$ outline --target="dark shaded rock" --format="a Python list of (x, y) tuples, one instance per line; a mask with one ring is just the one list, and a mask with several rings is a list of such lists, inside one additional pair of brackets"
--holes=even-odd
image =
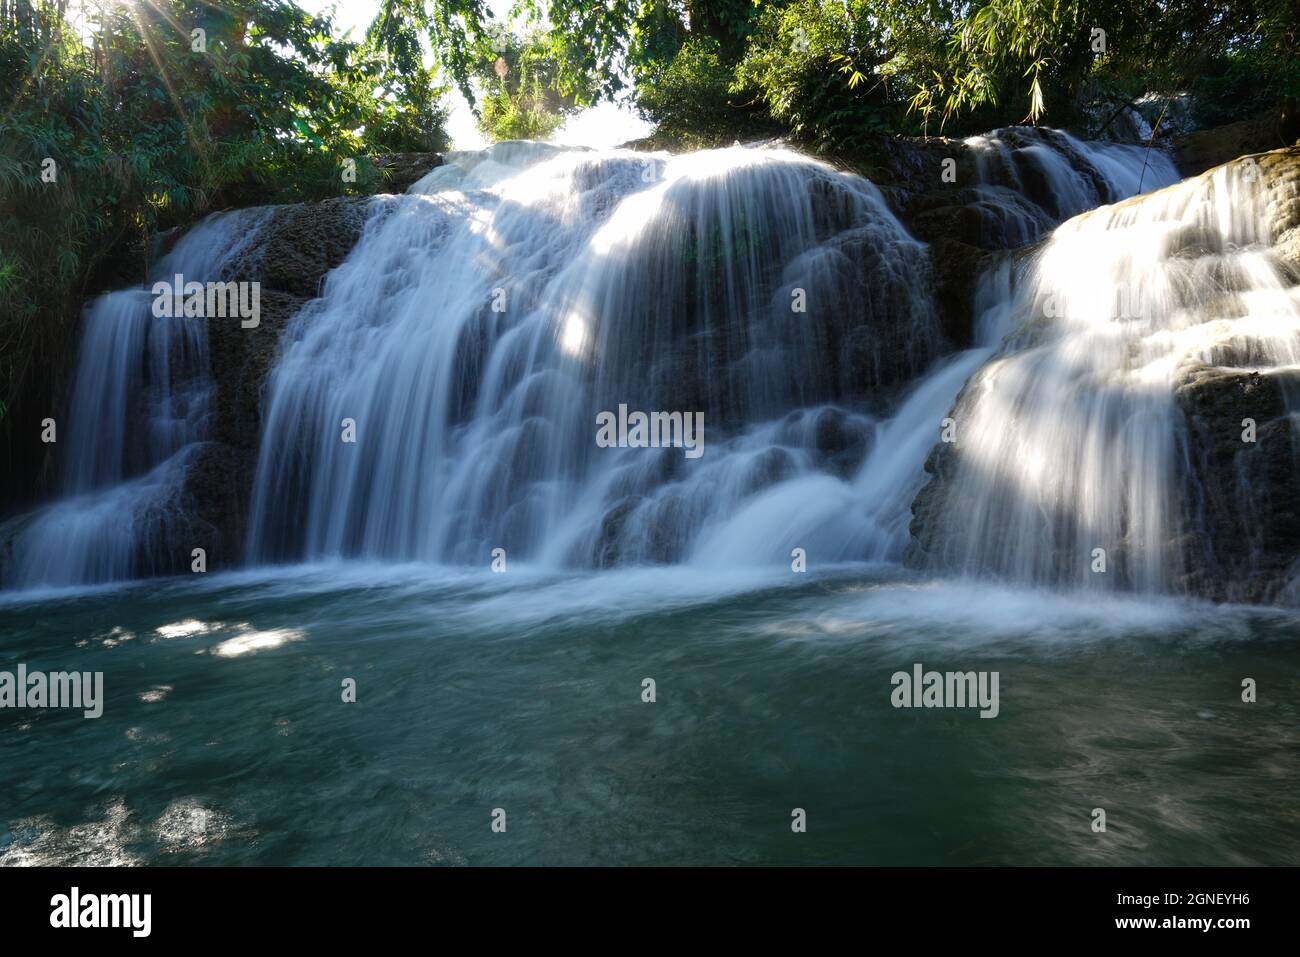
[[(991, 265), (990, 252), (1022, 248), (1038, 240), (1056, 225), (1057, 220), (1049, 211), (1055, 202), (1037, 167), (1022, 161), (1016, 188), (982, 181), (981, 163), (988, 158), (962, 141), (936, 137), (927, 139), (898, 137), (882, 141), (869, 157), (834, 157), (841, 165), (875, 181), (909, 233), (930, 245), (931, 273), (929, 277), (944, 345), (930, 355), (917, 358), (926, 363), (950, 347), (965, 348), (974, 340), (974, 293), (980, 274)], [(1071, 149), (1067, 139), (1056, 137), (1058, 148)], [(916, 361), (900, 365), (905, 372), (913, 372)], [(1014, 131), (1004, 131), (1004, 136), (1014, 139)]]
[(602, 519), (593, 557), (596, 567), (601, 568), (613, 567), (619, 564), (621, 559), (621, 536), (627, 518), (639, 507), (643, 500), (640, 495), (626, 497), (606, 511)]
[(1300, 143), (1287, 149), (1275, 150), (1248, 158), (1256, 164), (1267, 190), (1266, 216), (1272, 237), (1273, 251), (1300, 277)]
[(691, 521), (689, 502), (685, 496), (668, 492), (654, 502), (653, 519), (650, 524), (647, 556), (650, 561), (657, 563), (672, 563), (680, 561), (683, 557), (686, 539), (682, 531)]
[(818, 411), (813, 425), (816, 460), (817, 466), (845, 479), (855, 474), (862, 463), (869, 449), (872, 436), (862, 420), (851, 416), (842, 410), (833, 408), (825, 408)]
[(900, 137), (881, 137), (869, 148), (849, 154), (827, 153), (826, 158), (837, 165), (863, 176), (877, 185), (896, 210), (903, 211), (909, 196), (949, 188), (944, 178), (944, 160), (956, 160), (957, 183), (971, 183), (976, 181), (974, 153), (962, 141), (941, 137)]
[(761, 452), (751, 465), (745, 478), (744, 494), (751, 495), (762, 491), (791, 477), (795, 472), (795, 464), (789, 452), (785, 449), (773, 447)]
[[(1285, 389), (1300, 396), (1300, 373), (1269, 373), (1201, 367), (1190, 369), (1175, 394), (1187, 421), (1184, 534), (1179, 540), (1186, 570), (1180, 586), (1190, 593), (1222, 601), (1268, 602), (1286, 598), (1284, 591), (1300, 567), (1300, 434), (1286, 411)], [(1254, 423), (1254, 442), (1244, 440), (1248, 423)]]
[[(912, 518), (909, 526), (910, 540), (904, 554), (904, 564), (917, 569), (940, 567), (943, 563), (943, 554), (947, 539), (944, 520), (948, 507), (950, 493), (959, 468), (959, 462), (955, 445), (939, 442), (931, 449), (924, 466), (924, 471), (929, 478), (914, 499), (911, 506)], [(956, 405), (960, 405), (961, 399), (959, 395)]]
[(354, 245), (365, 222), (369, 198), (342, 197), (321, 202), (267, 208), (268, 217), (252, 241), (229, 262), (226, 268), (227, 278), (238, 281), (259, 281), (263, 288), (307, 298), (318, 295), (323, 275), (343, 261)]
[(1013, 249), (1038, 240), (1056, 225), (1056, 220), (1041, 207), (1019, 192), (1006, 187), (986, 186), (941, 190), (915, 196), (905, 205), (904, 216), (911, 231), (918, 237), (930, 243), (946, 240), (958, 241), (985, 250), (1002, 250)]
[(1174, 138), (1174, 153), (1176, 166), (1183, 176), (1193, 176), (1247, 154), (1267, 151), (1296, 144), (1300, 139), (1300, 121), (1294, 100), (1290, 100), (1253, 118), (1214, 128), (1192, 132)]
[[(822, 335), (829, 346), (825, 366), (828, 380), (837, 386), (833, 393), (823, 397), (831, 401), (849, 400), (867, 402), (880, 399), (880, 392), (906, 384), (952, 347), (941, 333), (941, 319), (924, 299), (919, 298), (910, 284), (900, 283), (895, 273), (900, 250), (883, 249), (871, 238), (854, 238), (840, 244), (853, 269), (834, 291), (837, 298), (835, 308), (822, 311), (827, 324)], [(933, 261), (922, 252), (912, 264), (914, 282), (933, 286)], [(845, 329), (840, 316), (849, 321)]]
[(238, 481), (243, 465), (243, 457), (238, 450), (220, 442), (206, 442), (196, 449), (180, 494), (178, 511), (185, 516), (187, 527), (181, 541), (187, 546), (169, 557), (177, 566), (168, 570), (173, 573), (191, 572), (191, 547), (204, 547), (209, 572), (239, 564), (248, 513), (248, 486)]
[(934, 282), (932, 290), (942, 331), (947, 340), (958, 349), (967, 348), (974, 344), (975, 322), (975, 291), (980, 277), (991, 262), (991, 255), (984, 250), (955, 240), (939, 239), (932, 244), (931, 253)]
[(983, 200), (978, 191), (972, 188), (936, 190), (916, 195), (907, 202), (904, 211), (909, 228), (918, 238), (931, 243), (943, 239), (958, 241), (988, 248), (1006, 248), (1000, 237), (992, 236), (978, 205)]

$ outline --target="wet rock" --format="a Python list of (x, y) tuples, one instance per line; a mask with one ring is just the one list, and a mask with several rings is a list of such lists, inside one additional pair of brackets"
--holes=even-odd
[(898, 209), (904, 208), (908, 197), (944, 188), (945, 161), (950, 159), (956, 161), (957, 183), (974, 182), (974, 155), (962, 141), (941, 137), (881, 137), (869, 147), (851, 154), (829, 153), (825, 158), (844, 168), (870, 179)]
[(206, 442), (197, 448), (180, 493), (178, 513), (185, 516), (186, 528), (179, 540), (186, 546), (170, 555), (169, 573), (187, 573), (191, 571), (191, 547), (204, 547), (208, 571), (234, 567), (240, 562), (248, 510), (248, 486), (234, 481), (240, 470), (242, 458), (238, 450), (219, 442)]
[(595, 544), (593, 557), (596, 567), (602, 568), (614, 567), (620, 563), (622, 556), (622, 534), (627, 519), (641, 504), (644, 500), (641, 495), (627, 496), (606, 511), (601, 521), (600, 530)]
[[(1173, 399), (1181, 417), (1178, 439), (1176, 487), (1168, 491), (1178, 514), (1170, 544), (1175, 567), (1172, 588), (1218, 601), (1279, 602), (1300, 603), (1300, 371), (1275, 368), (1258, 341), (1244, 336), (1219, 343), (1207, 356), (1216, 364), (1190, 363), (1181, 368), (1173, 382)], [(936, 443), (924, 467), (929, 479), (912, 502), (911, 540), (904, 560), (913, 567), (971, 571), (953, 566), (962, 504), (951, 500), (962, 462), (960, 435), (957, 444)], [(1233, 160), (1238, 169), (1252, 163), (1259, 176), (1268, 235), (1283, 272), (1282, 280), (1295, 284), (1300, 278), (1300, 146)], [(1222, 236), (1191, 225), (1171, 238), (1169, 256), (1213, 258), (1222, 252)], [(1242, 314), (1249, 304), (1233, 288), (1232, 277), (1225, 272), (1213, 286), (1220, 290), (1217, 298), (1197, 303), (1207, 317), (1228, 318)], [(1254, 421), (1256, 442), (1243, 441), (1244, 420)], [(1124, 543), (1112, 550), (1112, 558), (1122, 565)], [(1018, 340), (1031, 345), (1036, 335), (1022, 332)], [(961, 409), (969, 383), (953, 407)], [(1125, 203), (1139, 204), (1148, 200), (1139, 196)]]
[(948, 563), (946, 556), (949, 534), (944, 520), (947, 513), (950, 495), (959, 467), (959, 461), (954, 444), (940, 442), (933, 447), (923, 467), (928, 479), (911, 504), (912, 517), (909, 527), (910, 539), (904, 555), (904, 563), (910, 567), (921, 569), (946, 567)]
[(321, 202), (269, 207), (267, 219), (251, 242), (232, 259), (227, 268), (228, 278), (235, 280), (258, 280), (264, 288), (309, 299), (318, 295), (324, 275), (342, 261), (355, 244), (365, 221), (370, 200), (366, 198), (342, 197)]
[(674, 493), (667, 493), (655, 500), (652, 507), (653, 512), (649, 525), (649, 538), (646, 558), (657, 563), (673, 563), (681, 561), (684, 556), (687, 538), (683, 533), (691, 521), (690, 503), (685, 496)]
[(869, 449), (872, 437), (864, 419), (852, 416), (841, 409), (827, 408), (818, 411), (813, 424), (815, 457), (817, 466), (845, 479), (855, 474), (862, 463)]
[(750, 495), (756, 494), (791, 477), (796, 471), (793, 459), (787, 450), (773, 447), (761, 452), (750, 465), (744, 484), (744, 494)]
[(932, 272), (934, 279), (932, 290), (942, 331), (948, 342), (958, 349), (968, 348), (973, 344), (975, 336), (975, 290), (980, 277), (992, 262), (992, 257), (983, 249), (954, 240), (940, 239), (931, 245)]

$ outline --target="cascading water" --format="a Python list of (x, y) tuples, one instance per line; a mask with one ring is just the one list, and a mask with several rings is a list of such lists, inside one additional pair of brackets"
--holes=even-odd
[[(868, 408), (879, 391), (911, 379), (945, 348), (926, 288), (926, 248), (908, 236), (871, 184), (787, 151), (732, 149), (666, 159), (625, 152), (594, 154), (505, 146), (436, 172), (417, 188), (428, 195), (391, 200), (372, 222), (348, 262), (329, 277), (322, 300), (303, 312), (273, 376), (251, 521), (253, 559), (343, 555), (476, 562), (496, 546), (541, 562), (578, 564), (684, 560), (694, 544), (763, 489), (795, 476), (855, 473), (876, 428), (872, 415), (845, 413), (836, 402)], [(709, 454), (692, 461), (680, 449), (597, 449), (596, 415), (620, 407), (704, 414)], [(834, 558), (856, 555), (867, 527), (846, 516), (834, 536), (819, 542)], [(357, 443), (339, 441), (344, 419), (356, 421)]]
[[(4, 564), (6, 588), (91, 584), (147, 575), (178, 564), (165, 555), (189, 544), (170, 541), (184, 516), (178, 497), (194, 452), (205, 435), (211, 400), (206, 327), (201, 319), (153, 316), (151, 293), (141, 288), (112, 292), (98, 298), (87, 308), (76, 374), (65, 422), (58, 423), (57, 448), (66, 449), (60, 468), (62, 498), (46, 508), (10, 521), (0, 531), (0, 540), (8, 554)], [(176, 273), (195, 281), (217, 280), (222, 263), (253, 238), (264, 210), (214, 214), (184, 235), (154, 269), (152, 279), (170, 281)]]
[[(349, 556), (477, 563), (497, 547), (547, 565), (647, 562), (749, 564), (787, 561), (796, 546), (824, 561), (899, 558), (907, 540), (908, 510), (936, 423), (991, 345), (950, 359), (928, 292), (927, 248), (909, 237), (870, 183), (785, 150), (739, 148), (666, 158), (623, 152), (595, 154), (510, 142), (481, 153), (458, 154), (411, 189), (421, 195), (384, 202), (349, 260), (328, 278), (323, 297), (299, 315), (272, 379), (251, 517), (249, 552), (252, 561)], [(1126, 147), (1091, 148), (1065, 139), (1086, 170), (1079, 174), (1037, 139), (1005, 169), (1039, 165), (1050, 184), (1068, 183), (1074, 203), (1136, 189), (1145, 155)], [(709, 454), (694, 461), (678, 450), (596, 448), (596, 415), (620, 408), (704, 413)], [(899, 390), (928, 368), (929, 376), (900, 400)], [(1158, 156), (1149, 183), (1173, 174)], [(355, 424), (356, 442), (342, 441), (347, 421)]]
[(967, 139), (964, 144), (974, 152), (978, 185), (973, 188), (975, 207), (986, 221), (989, 244), (1013, 248), (1035, 241), (1063, 220), (1088, 210), (1178, 182), (1179, 177), (1171, 160), (1161, 151), (1133, 145), (1083, 142), (1058, 129), (1011, 127)]
[[(672, 157), (505, 142), (485, 151), (453, 154), (405, 196), (376, 199), (358, 246), (287, 328), (267, 390), (245, 549), (249, 562), (348, 557), (478, 564), (495, 548), (546, 566), (591, 566), (665, 562), (731, 566), (787, 562), (797, 546), (819, 561), (900, 559), (908, 540), (909, 509), (936, 426), (971, 373), (988, 358), (1010, 305), (987, 280), (976, 349), (951, 356), (932, 300), (930, 251), (908, 234), (871, 183), (787, 150), (737, 148)], [(187, 518), (185, 488), (206, 435), (211, 391), (203, 321), (152, 318), (144, 290), (102, 296), (90, 309), (64, 438), (63, 499), (4, 528), (6, 587), (110, 581), (173, 568)], [(1053, 131), (1007, 130), (970, 143), (979, 157), (979, 201), (1030, 239), (1070, 211), (1173, 178), (1166, 158), (1134, 147), (1088, 145)], [(270, 213), (257, 210), (211, 217), (185, 237), (155, 271), (161, 278), (216, 279)], [(596, 444), (597, 414), (621, 409), (703, 416), (707, 454), (695, 459), (680, 448), (604, 448)]]
[[(1011, 332), (994, 358), (966, 386), (954, 410), (958, 440), (940, 454), (932, 499), (919, 501), (917, 532), (933, 564), (1028, 582), (1156, 592), (1174, 590), (1182, 566), (1185, 506), (1180, 497), (1187, 475), (1187, 422), (1176, 401), (1176, 388), (1198, 369), (1213, 367), (1257, 370), (1265, 376), (1294, 371), (1300, 362), (1300, 290), (1295, 276), (1271, 249), (1259, 169), (1248, 163), (1227, 167), (1135, 202), (1105, 207), (1068, 221), (1029, 261), (991, 316)], [(1005, 269), (994, 278), (1008, 283)]]
[[(1300, 146), (1261, 157), (1266, 196), (1234, 170), (1072, 220), (1038, 246), (1004, 253), (964, 238), (985, 219), (966, 208), (974, 186), (892, 187), (889, 196), (930, 247), (911, 239), (869, 183), (783, 150), (732, 150), (674, 158), (511, 145), (452, 157), (414, 195), (285, 207), (202, 223), (157, 272), (263, 281), (261, 324), (152, 318), (141, 290), (105, 296), (88, 311), (75, 389), (55, 448), (67, 498), (0, 531), (5, 584), (86, 582), (185, 569), (193, 546), (211, 546), (210, 573), (77, 593), (0, 593), (0, 630), (9, 657), (6, 708), (41, 674), (50, 693), (74, 675), (94, 676), (96, 718), (27, 701), (1, 720), (0, 865), (619, 865), (798, 864), (1098, 866), (1294, 863), (1299, 842), (1294, 714), (1278, 693), (1300, 682), (1296, 611), (1044, 588), (1125, 578), (1156, 590), (1178, 585), (1177, 560), (1200, 546), (1178, 526), (1203, 509), (1196, 535), (1237, 541), (1215, 558), (1271, 586), (1285, 579), (1300, 532), (1297, 330), (1300, 267)], [(620, 408), (704, 415), (704, 448), (610, 448), (597, 443), (598, 415)], [(1051, 228), (1058, 214), (1006, 188), (988, 193), (988, 210)], [(895, 564), (910, 547), (981, 576), (975, 582), (913, 574)], [(962, 152), (946, 143), (890, 153), (905, 181)], [(815, 823), (794, 842), (780, 818), (796, 801)], [(1093, 802), (1122, 825), (1110, 838), (1088, 828)], [(1108, 575), (1083, 579), (1095, 543), (1111, 553)], [(1239, 440), (1242, 415), (1259, 416), (1259, 447)], [(898, 672), (926, 685), (900, 709)], [(510, 809), (508, 841), (485, 818), (496, 807)], [(1237, 522), (1221, 521), (1241, 486), (1248, 490)], [(508, 550), (510, 574), (491, 574), (495, 547)], [(1202, 564), (1200, 582), (1245, 581)], [(806, 548), (808, 576), (793, 574), (791, 549)], [(240, 546), (253, 568), (229, 568)]]

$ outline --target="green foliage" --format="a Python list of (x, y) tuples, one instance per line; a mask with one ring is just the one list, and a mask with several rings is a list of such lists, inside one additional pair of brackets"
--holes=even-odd
[(560, 66), (555, 85), (563, 93), (575, 96), (580, 105), (615, 96), (624, 90), (630, 77), (639, 95), (647, 89), (647, 82), (662, 75), (688, 39), (710, 40), (722, 63), (734, 64), (743, 53), (744, 43), (762, 5), (780, 4), (779, 0), (657, 0), (520, 0), (518, 7), (534, 24), (548, 23), (547, 41), (552, 56)]
[(519, 8), (532, 24), (547, 23), (551, 26), (545, 35), (546, 53), (556, 63), (555, 89), (562, 94), (574, 97), (575, 102), (586, 105), (602, 97), (612, 97), (624, 89), (623, 77), (630, 69), (632, 52), (647, 40), (642, 33), (643, 25), (662, 19), (662, 10), (667, 4), (657, 0), (610, 0), (598, 3), (581, 0), (521, 0)]
[[(550, 85), (579, 104), (620, 94), (630, 79), (639, 108), (676, 142), (702, 144), (775, 122), (804, 142), (837, 149), (858, 148), (880, 132), (966, 132), (1010, 122), (1075, 122), (1090, 99), (1129, 99), (1138, 92), (1196, 91), (1206, 97), (1206, 117), (1237, 118), (1294, 90), (1299, 0), (738, 0), (519, 0), (517, 12), (550, 26), (542, 42), (556, 66)], [(484, 13), (472, 0), (387, 0), (431, 11), (462, 9), (466, 49), (482, 43)], [(462, 54), (448, 50), (439, 56), (454, 68)], [(1106, 32), (1103, 50), (1094, 29)], [(1264, 71), (1251, 83), (1251, 69)]]
[(545, 140), (563, 124), (567, 116), (577, 110), (577, 96), (559, 93), (557, 78), (560, 69), (543, 34), (518, 37), (502, 30), (494, 36), (494, 57), (481, 62), (475, 71), (483, 90), (478, 124), (481, 131), (491, 140), (524, 139)]
[(431, 41), (436, 65), (448, 77), (453, 80), (470, 103), (476, 102), (470, 80), (475, 64), (488, 55), (491, 39), (487, 27), (491, 21), (485, 0), (380, 0), (379, 12), (367, 35), (368, 43), (376, 49), (385, 51), (398, 74), (409, 75), (424, 66), (421, 36), (427, 34)]
[(1192, 87), (1196, 120), (1204, 127), (1226, 124), (1271, 108), (1283, 97), (1300, 97), (1300, 69), (1278, 69), (1268, 56), (1256, 51), (1242, 51), (1233, 53), (1207, 73), (1197, 78)]
[(1223, 9), (1219, 19), (1210, 21), (1202, 28), (1202, 36), (1208, 35), (1229, 49), (1223, 56), (1202, 55), (1203, 65), (1191, 84), (1197, 121), (1206, 126), (1230, 122), (1257, 114), (1276, 105), (1284, 97), (1300, 98), (1300, 8), (1300, 0), (1269, 2), (1248, 0)]
[(531, 96), (512, 97), (505, 95), (488, 95), (484, 100), (478, 123), (480, 129), (487, 138), (495, 142), (506, 140), (546, 140), (564, 123), (564, 116), (538, 107)]
[[(0, 387), (0, 400), (9, 410), (39, 358), (66, 343), (70, 319), (109, 255), (146, 248), (149, 236), (223, 206), (310, 199), (376, 188), (370, 153), (445, 149), (443, 82), (455, 83), (479, 112), (480, 127), (492, 138), (544, 138), (578, 107), (631, 92), (643, 114), (679, 145), (709, 145), (781, 131), (824, 151), (863, 150), (879, 134), (984, 128), (1019, 119), (1069, 124), (1090, 101), (1128, 101), (1141, 92), (1193, 91), (1201, 123), (1222, 123), (1258, 112), (1282, 97), (1298, 95), (1297, 42), (1300, 0), (592, 0), (517, 0), (512, 14), (534, 29), (522, 35), (504, 32), (485, 0), (385, 0), (361, 43), (335, 39), (327, 18), (310, 15), (286, 0), (0, 0)], [(358, 159), (358, 183), (346, 183), (339, 175), (342, 158)], [(206, 30), (207, 51), (191, 50), (191, 28)], [(40, 178), (46, 158), (58, 164), (55, 182)], [(1106, 50), (1093, 49), (1095, 28), (1106, 30)]]
[[(529, 35), (532, 59), (550, 64), (544, 85), (578, 107), (623, 94), (630, 79), (638, 94), (648, 89), (648, 83), (664, 74), (687, 39), (712, 40), (721, 61), (731, 66), (743, 55), (744, 44), (762, 6), (781, 5), (778, 0), (604, 0), (517, 0), (513, 13), (540, 31)], [(416, 50), (421, 31), (429, 33), (438, 65), (454, 80), (473, 108), (479, 106), (474, 81), (482, 78), (482, 64), (494, 62), (501, 27), (481, 0), (382, 0), (382, 9), (370, 33), (380, 46), (395, 52)]]
[(875, 75), (875, 65), (882, 60), (880, 21), (865, 14), (869, 4), (863, 0), (796, 0), (788, 6), (769, 8), (760, 20), (737, 71), (734, 90), (750, 90), (795, 137), (816, 146), (852, 147), (887, 129), (897, 109), (890, 103), (885, 80)]
[(729, 143), (734, 140), (777, 131), (764, 110), (756, 108), (753, 92), (738, 88), (733, 95), (732, 86), (736, 83), (735, 70), (721, 61), (719, 44), (710, 38), (688, 39), (663, 70), (646, 72), (638, 86), (637, 103), (643, 115), (657, 126), (658, 131), (674, 143), (686, 147), (708, 147)]
[(988, 0), (955, 25), (948, 40), (948, 64), (944, 73), (935, 72), (933, 83), (921, 83), (909, 104), (928, 121), (939, 112), (943, 119), (997, 101), (1007, 81), (1025, 87), (1028, 109), (1025, 119), (1036, 123), (1046, 110), (1044, 84), (1047, 76), (1058, 64), (1058, 52), (1067, 48), (1068, 35), (1078, 29), (1078, 16), (1061, 17), (1046, 15), (1061, 8), (1055, 0)]
[[(1261, 108), (1281, 90), (1293, 89), (1300, 4), (1297, 0), (1052, 0), (980, 0), (966, 9), (948, 32), (945, 63), (918, 84), (910, 105), (927, 121), (939, 116), (944, 121), (979, 109), (1013, 101), (1023, 103), (1025, 121), (1037, 123), (1050, 112), (1057, 124), (1072, 121), (1084, 98), (1100, 89), (1129, 89), (1171, 92), (1192, 88), (1218, 97), (1225, 109), (1216, 116), (1239, 118), (1249, 113), (1248, 101)], [(1226, 101), (1233, 87), (1243, 97), (1234, 111)], [(1265, 70), (1253, 84), (1247, 80), (1251, 66)]]
[[(396, 73), (386, 49), (333, 39), (328, 19), (309, 15), (287, 0), (224, 0), (220, 9), (202, 0), (82, 0), (77, 7), (82, 30), (73, 29), (66, 0), (0, 0), (0, 192), (0, 400), (12, 409), (33, 372), (67, 346), (72, 319), (107, 256), (146, 248), (151, 235), (225, 206), (302, 200), (374, 189), (377, 177), (367, 153), (444, 148), (442, 93), (431, 71), (416, 64)], [(339, 172), (343, 158), (357, 159), (357, 183), (345, 182)], [(194, 50), (193, 29), (205, 30), (206, 50)]]

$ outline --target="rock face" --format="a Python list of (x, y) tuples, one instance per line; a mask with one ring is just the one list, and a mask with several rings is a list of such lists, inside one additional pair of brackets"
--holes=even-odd
[(1243, 155), (1271, 150), (1296, 144), (1300, 137), (1300, 113), (1294, 100), (1287, 100), (1277, 109), (1268, 111), (1254, 118), (1210, 129), (1194, 131), (1174, 138), (1174, 155), (1179, 171), (1185, 176), (1197, 175), (1215, 166), (1223, 164)]
[[(1294, 584), (1300, 569), (1300, 435), (1288, 411), (1287, 395), (1300, 396), (1300, 373), (1263, 375), (1258, 372), (1202, 367), (1187, 370), (1175, 396), (1188, 424), (1188, 468), (1183, 489), (1185, 536), (1180, 543), (1187, 569), (1178, 584), (1183, 591), (1221, 601), (1300, 603)], [(1254, 442), (1242, 442), (1244, 418), (1256, 422)]]
[(236, 319), (208, 319), (209, 348), (216, 391), (212, 441), (202, 450), (190, 472), (183, 494), (197, 519), (220, 531), (218, 554), (208, 556), (213, 566), (235, 561), (242, 552), (253, 471), (256, 464), (261, 427), (261, 396), (286, 324), (306, 302), (318, 295), (325, 275), (344, 260), (362, 233), (370, 200), (365, 198), (340, 198), (319, 203), (270, 207), (254, 240), (230, 262), (224, 281), (260, 282), (260, 313), (258, 326), (244, 329)]
[[(947, 341), (960, 348), (971, 345), (974, 337), (974, 307), (978, 278), (1008, 253), (1018, 260), (1024, 249), (1048, 233), (1064, 219), (1093, 206), (1115, 201), (1126, 195), (1103, 168), (1109, 164), (1090, 147), (1061, 132), (1045, 128), (1009, 127), (985, 136), (961, 140), (904, 137), (882, 140), (868, 157), (828, 158), (873, 180), (911, 234), (931, 245), (933, 265), (933, 287)], [(1061, 166), (1074, 170), (1076, 182), (1061, 183)]]
[[(1188, 592), (1219, 600), (1300, 604), (1300, 407), (1300, 370), (1260, 371), (1250, 367), (1250, 355), (1230, 354), (1220, 357), (1231, 368), (1196, 366), (1184, 369), (1175, 395), (1187, 421), (1189, 469), (1185, 494), (1186, 526), (1194, 529), (1182, 545), (1187, 569), (1183, 585)], [(1292, 284), (1300, 284), (1300, 145), (1233, 162), (1256, 162), (1268, 195), (1266, 210), (1275, 255), (1290, 268)], [(1254, 420), (1254, 442), (1243, 441), (1243, 420)]]
[(990, 250), (1006, 248), (1006, 244), (993, 237), (981, 212), (969, 205), (975, 198), (971, 189), (945, 184), (945, 161), (956, 175), (956, 183), (969, 183), (978, 181), (977, 160), (972, 150), (960, 141), (943, 137), (923, 138), (900, 137), (881, 140), (869, 156), (829, 156), (830, 161), (867, 178), (876, 184), (910, 233), (931, 245), (933, 290), (943, 334), (954, 348), (968, 347), (973, 339), (975, 281), (988, 263)]
[[(1300, 374), (1300, 370), (1262, 354), (1258, 342), (1244, 334), (1201, 347), (1204, 361), (1184, 360), (1172, 377), (1177, 434), (1173, 487), (1164, 491), (1173, 508), (1173, 539), (1169, 544), (1172, 589), (1218, 601), (1300, 603)], [(1247, 182), (1257, 176), (1264, 236), (1271, 238), (1272, 268), (1283, 288), (1300, 285), (1300, 150), (1298, 146), (1234, 160), (1221, 175)], [(964, 466), (959, 437), (957, 444), (936, 444), (925, 466), (929, 481), (912, 503), (912, 538), (906, 561), (913, 567), (973, 572), (981, 569), (954, 567), (955, 557), (971, 551), (953, 546), (961, 532), (952, 519), (964, 509), (957, 497)], [(1232, 317), (1245, 314), (1244, 294), (1225, 293), (1211, 302), (1191, 298), (1208, 326), (1217, 316)], [(1190, 236), (1170, 244), (1171, 255), (1214, 264), (1216, 246)], [(1016, 337), (1015, 351), (1040, 341), (1045, 329), (1025, 327)], [(951, 414), (959, 420), (970, 391), (978, 387), (973, 377)], [(1231, 265), (1219, 264), (1226, 291), (1234, 288)], [(1203, 175), (1207, 183), (1220, 172), (1212, 169)], [(1126, 205), (1152, 201), (1149, 196), (1130, 200)], [(1253, 441), (1244, 437), (1248, 425), (1254, 430)], [(1045, 529), (1056, 527), (1048, 516)], [(1114, 555), (1128, 544), (1117, 543)]]
[[(1186, 479), (1187, 526), (1194, 529), (1183, 546), (1187, 592), (1225, 601), (1300, 603), (1300, 471), (1300, 371), (1261, 372), (1251, 368), (1251, 355), (1222, 355), (1223, 363), (1235, 368), (1185, 368), (1176, 395), (1187, 421), (1188, 451), (1191, 467)], [(1253, 157), (1268, 190), (1268, 214), (1275, 253), (1291, 271), (1291, 283), (1300, 283), (1300, 146)], [(1243, 442), (1243, 422), (1248, 419), (1255, 423), (1255, 442)]]

